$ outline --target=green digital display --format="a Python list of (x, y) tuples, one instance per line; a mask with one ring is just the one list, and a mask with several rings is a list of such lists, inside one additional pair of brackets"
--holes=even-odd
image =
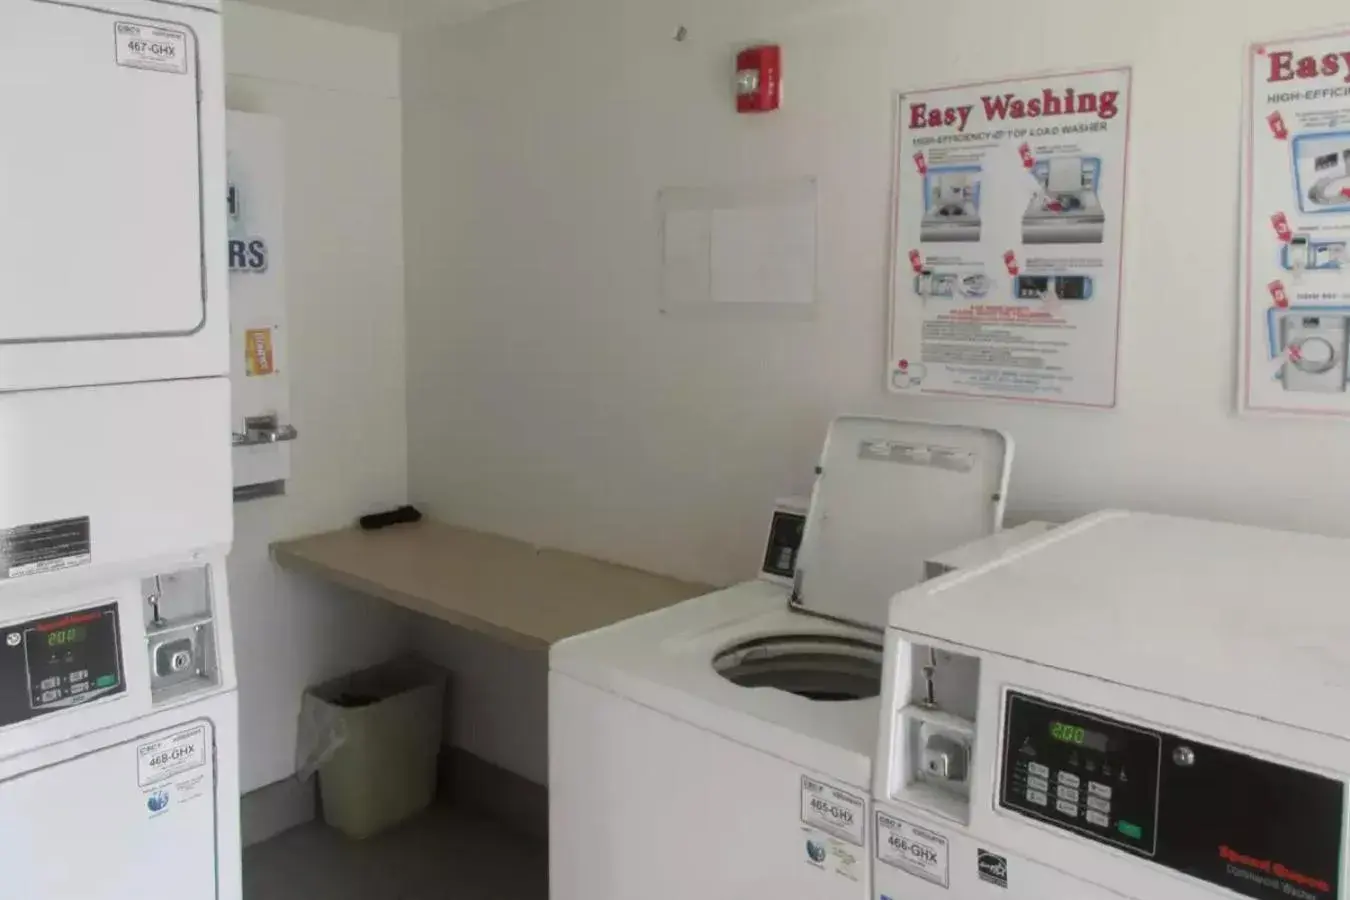
[(83, 643), (88, 638), (88, 627), (80, 625), (64, 628), (47, 633), (47, 645), (50, 649)]
[(1054, 740), (1103, 752), (1107, 750), (1108, 739), (1106, 734), (1088, 730), (1080, 726), (1057, 721), (1050, 721), (1050, 735)]

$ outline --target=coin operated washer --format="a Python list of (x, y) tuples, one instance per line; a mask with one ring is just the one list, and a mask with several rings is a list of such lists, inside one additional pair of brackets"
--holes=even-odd
[(927, 558), (1000, 528), (1012, 449), (1005, 435), (982, 429), (845, 417), (830, 428), (806, 518), (778, 510), (760, 579), (557, 644), (551, 651), (549, 685), (550, 897), (554, 900), (681, 900), (697, 896), (773, 896), (782, 900), (860, 900), (869, 896), (867, 797), (878, 710), (881, 618), (892, 585), (920, 582)]
[(0, 868), (11, 896), (119, 900), (144, 894), (147, 884), (172, 886), (173, 896), (187, 900), (237, 900), (241, 897), (237, 697), (223, 548), (183, 560), (156, 576), (99, 582), (99, 569), (85, 569), (56, 588), (49, 583), (0, 583), (0, 743)]
[[(886, 692), (874, 787), (877, 820), (874, 875), (876, 897), (1128, 900), (1240, 898), (1343, 898), (1347, 881), (1345, 784), (1350, 775), (1350, 719), (1339, 654), (1350, 629), (1337, 588), (1350, 573), (1347, 541), (1154, 515), (1105, 512), (1056, 530), (979, 570), (948, 576), (903, 593), (893, 602), (887, 638)], [(935, 746), (929, 739), (934, 723), (968, 738), (969, 785), (959, 788), (927, 766)], [(923, 666), (934, 652), (975, 674), (936, 702), (941, 719), (924, 705)]]
[[(5, 204), (0, 219), (0, 450), (12, 477), (0, 497), (0, 540), (21, 547), (25, 576), (74, 565), (118, 566), (128, 575), (147, 557), (179, 558), (199, 548), (228, 545), (231, 539), (229, 349), (227, 293), (223, 63), (218, 3), (187, 4), (141, 0), (107, 3), (26, 0), (0, 5), (0, 97), (9, 125), (0, 136), (0, 178)], [(32, 550), (44, 542), (54, 549), (45, 556)], [(12, 564), (0, 576), (15, 577)]]

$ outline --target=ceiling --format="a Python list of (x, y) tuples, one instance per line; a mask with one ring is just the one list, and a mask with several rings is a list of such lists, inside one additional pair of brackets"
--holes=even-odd
[(508, 5), (519, 0), (246, 0), (251, 4), (346, 24), (393, 32), (453, 23)]

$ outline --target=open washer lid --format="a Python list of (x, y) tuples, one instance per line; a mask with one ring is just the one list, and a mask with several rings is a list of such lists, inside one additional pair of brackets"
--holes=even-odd
[(801, 610), (878, 629), (884, 628), (890, 600), (895, 594), (924, 580), (924, 560), (1000, 530), (1013, 454), (1013, 440), (999, 431), (973, 427), (907, 422), (865, 417), (842, 417), (831, 425), (819, 464), (797, 568), (792, 604)]

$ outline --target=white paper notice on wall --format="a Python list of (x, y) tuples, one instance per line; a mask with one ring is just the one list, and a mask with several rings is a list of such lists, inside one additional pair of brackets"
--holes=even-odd
[(668, 306), (707, 303), (711, 301), (711, 248), (712, 218), (709, 211), (694, 209), (676, 209), (666, 212), (664, 224), (663, 281), (663, 302)]
[(662, 228), (662, 312), (669, 313), (803, 318), (812, 315), (817, 293), (817, 196), (815, 179), (805, 179), (728, 188), (671, 189), (661, 192)]
[(715, 210), (712, 215), (711, 242), (711, 294), (714, 303), (767, 303), (810, 304), (814, 302), (816, 283), (816, 211), (814, 205), (795, 204), (743, 209)]

